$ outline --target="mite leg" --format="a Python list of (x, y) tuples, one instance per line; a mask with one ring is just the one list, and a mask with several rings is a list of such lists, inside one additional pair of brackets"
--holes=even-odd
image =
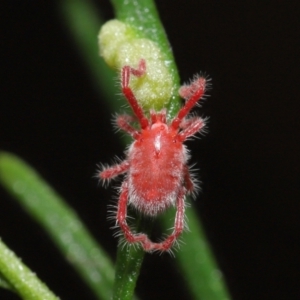
[(131, 74), (138, 77), (143, 76), (146, 72), (146, 63), (144, 59), (141, 59), (139, 63), (138, 69), (135, 69), (129, 66), (125, 66), (122, 68), (121, 81), (122, 91), (124, 95), (128, 101), (134, 112), (140, 123), (142, 129), (144, 129), (148, 127), (149, 123), (142, 110), (141, 106), (139, 105), (137, 100), (132, 90), (129, 86), (130, 78)]
[(137, 139), (140, 135), (140, 133), (133, 127), (129, 124), (129, 122), (133, 122), (136, 119), (131, 116), (127, 115), (118, 115), (116, 118), (116, 122), (117, 126), (129, 134), (135, 139)]
[(140, 242), (143, 243), (146, 239), (147, 241), (147, 236), (144, 234), (136, 234), (132, 233), (132, 232), (126, 221), (127, 214), (128, 194), (128, 184), (126, 180), (122, 185), (121, 190), (121, 192), (118, 204), (117, 215), (117, 223), (120, 227), (124, 234), (124, 236), (128, 243), (136, 243)]
[(196, 104), (197, 102), (204, 94), (205, 93), (207, 80), (203, 77), (197, 77), (191, 84), (187, 86), (183, 86), (179, 91), (179, 94), (184, 98), (188, 98), (188, 99), (185, 104), (180, 110), (177, 115), (173, 120), (171, 124), (171, 128), (177, 129), (184, 118)]
[(178, 135), (179, 141), (183, 142), (184, 141), (189, 137), (192, 136), (203, 129), (205, 125), (205, 120), (199, 117), (194, 117), (184, 122), (182, 127), (184, 128)]
[(112, 179), (117, 176), (127, 171), (129, 167), (129, 162), (125, 160), (120, 164), (115, 165), (111, 167), (103, 167), (101, 172), (100, 170), (98, 177), (99, 176), (101, 180), (105, 180)]
[(149, 240), (146, 235), (144, 241), (141, 241), (143, 247), (145, 251), (151, 252), (154, 251), (160, 251), (162, 252), (170, 250), (170, 249), (174, 244), (183, 231), (184, 229), (184, 216), (185, 208), (184, 204), (185, 188), (183, 187), (179, 193), (177, 200), (176, 207), (177, 205), (177, 210), (175, 218), (174, 228), (172, 234), (169, 236), (163, 241), (159, 243), (154, 243)]

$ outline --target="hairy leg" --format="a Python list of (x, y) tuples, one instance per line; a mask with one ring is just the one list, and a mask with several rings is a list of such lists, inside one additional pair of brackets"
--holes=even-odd
[(192, 83), (189, 85), (184, 86), (179, 90), (179, 94), (184, 98), (188, 98), (188, 99), (185, 104), (180, 110), (177, 115), (173, 120), (171, 124), (171, 128), (177, 129), (184, 118), (196, 104), (199, 99), (204, 95), (206, 88), (206, 84), (207, 80), (203, 77), (199, 77), (195, 79), (194, 79)]
[(205, 127), (205, 120), (199, 117), (195, 117), (188, 120), (187, 119), (186, 123), (183, 123), (184, 127), (185, 127), (178, 135), (179, 141), (183, 142), (184, 141), (189, 137), (195, 134)]
[(99, 172), (99, 176), (101, 180), (105, 180), (112, 179), (117, 176), (127, 171), (129, 167), (129, 162), (126, 160), (121, 163), (122, 164), (117, 164), (113, 166), (109, 167), (104, 167), (103, 166), (102, 171)]
[(128, 243), (139, 243), (137, 242), (143, 243), (146, 239), (147, 241), (147, 236), (144, 234), (133, 234), (131, 230), (127, 223), (126, 219), (127, 215), (128, 194), (128, 184), (126, 180), (122, 185), (121, 190), (120, 198), (119, 199), (117, 213), (117, 223), (120, 227), (124, 234), (124, 236)]
[(133, 127), (128, 123), (131, 122), (135, 120), (132, 116), (126, 115), (118, 115), (116, 119), (116, 122), (117, 126), (129, 134), (135, 139), (137, 139), (140, 135), (140, 133)]
[(124, 66), (122, 69), (121, 79), (122, 91), (132, 108), (134, 112), (140, 123), (142, 129), (144, 129), (148, 127), (149, 123), (142, 110), (141, 106), (139, 105), (137, 100), (132, 90), (129, 85), (130, 81), (130, 78), (131, 74), (138, 77), (143, 76), (146, 72), (146, 63), (144, 59), (140, 60), (137, 70), (129, 66)]
[(161, 251), (159, 252), (169, 251), (174, 244), (182, 233), (184, 229), (184, 215), (185, 209), (184, 202), (185, 190), (183, 186), (181, 190), (179, 193), (177, 200), (176, 207), (177, 205), (177, 210), (175, 218), (174, 227), (172, 234), (167, 237), (166, 239), (159, 243), (155, 243), (150, 240), (149, 240), (147, 236), (145, 236), (144, 241), (141, 241), (143, 247), (145, 251), (151, 252), (154, 251)]

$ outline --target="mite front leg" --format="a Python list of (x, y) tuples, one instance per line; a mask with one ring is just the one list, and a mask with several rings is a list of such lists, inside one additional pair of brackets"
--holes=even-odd
[(138, 138), (140, 135), (140, 133), (133, 127), (129, 124), (129, 122), (133, 122), (136, 119), (131, 116), (127, 115), (118, 115), (116, 119), (116, 122), (117, 126), (129, 134), (135, 139), (139, 139)]
[(132, 90), (129, 85), (130, 81), (130, 78), (131, 74), (137, 77), (139, 77), (143, 76), (146, 72), (146, 63), (144, 59), (140, 60), (137, 70), (129, 66), (125, 66), (122, 68), (121, 79), (122, 91), (132, 108), (134, 112), (140, 123), (142, 129), (143, 129), (147, 128), (149, 124), (148, 120), (145, 116), (143, 111), (136, 98)]

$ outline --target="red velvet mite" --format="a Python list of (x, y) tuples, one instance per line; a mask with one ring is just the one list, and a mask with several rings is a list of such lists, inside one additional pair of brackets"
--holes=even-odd
[[(189, 157), (184, 142), (198, 132), (204, 132), (205, 120), (197, 116), (188, 116), (189, 112), (204, 95), (208, 85), (208, 80), (204, 77), (198, 76), (194, 78), (190, 84), (182, 86), (179, 90), (179, 95), (187, 101), (173, 120), (168, 121), (166, 115), (166, 108), (158, 112), (150, 109), (150, 117), (147, 118), (129, 85), (131, 76), (140, 77), (146, 75), (146, 61), (141, 58), (137, 70), (128, 65), (123, 67), (121, 73), (121, 81), (122, 91), (136, 116), (122, 115), (117, 116), (116, 123), (119, 128), (131, 135), (134, 140), (126, 152), (126, 158), (121, 163), (108, 167), (103, 167), (100, 171), (99, 176), (102, 181), (113, 179), (119, 175), (125, 174), (124, 180), (121, 186), (116, 215), (116, 223), (120, 228), (129, 244), (137, 243), (142, 246), (145, 251), (149, 252), (160, 251), (158, 252), (169, 251), (176, 242), (184, 229), (185, 209), (185, 195), (194, 193), (197, 187), (196, 181), (191, 175), (187, 163)], [(172, 233), (160, 242), (152, 242), (145, 233), (133, 233), (126, 221), (128, 204), (144, 215), (155, 216), (174, 205), (177, 209)], [(138, 121), (140, 128), (139, 130), (131, 125), (133, 121)]]

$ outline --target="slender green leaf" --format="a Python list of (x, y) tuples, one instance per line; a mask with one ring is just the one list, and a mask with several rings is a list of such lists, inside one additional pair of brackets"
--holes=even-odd
[(77, 215), (65, 202), (32, 168), (19, 158), (12, 154), (4, 152), (0, 152), (0, 182), (28, 213), (34, 219), (44, 228), (67, 259), (78, 272), (83, 279), (100, 299), (110, 299), (112, 290), (114, 273), (112, 264), (106, 253), (99, 247)]
[(116, 75), (115, 72), (110, 69), (103, 60), (99, 58), (99, 52), (97, 38), (100, 28), (104, 21), (102, 19), (97, 12), (97, 9), (91, 0), (60, 0), (58, 3), (59, 12), (65, 25), (76, 42), (75, 46), (78, 50), (91, 73), (91, 78), (96, 91), (102, 96), (110, 100), (106, 103), (112, 111), (118, 110), (120, 105), (120, 100), (116, 97), (117, 91), (113, 83)]
[[(183, 233), (180, 239), (182, 241), (178, 250), (175, 254), (176, 260), (184, 274), (184, 280), (186, 284), (190, 289), (195, 299), (222, 300), (229, 300), (231, 298), (227, 289), (225, 281), (221, 271), (218, 267), (206, 237), (199, 219), (192, 207), (188, 207), (186, 210), (186, 217), (189, 230)], [(162, 220), (166, 227), (170, 227), (170, 220), (173, 220), (174, 216), (174, 212), (169, 212)]]
[(39, 279), (7, 246), (0, 240), (0, 268), (2, 276), (3, 276), (20, 296), (25, 300), (55, 300), (60, 299), (52, 293), (47, 287), (44, 283), (42, 283)]

